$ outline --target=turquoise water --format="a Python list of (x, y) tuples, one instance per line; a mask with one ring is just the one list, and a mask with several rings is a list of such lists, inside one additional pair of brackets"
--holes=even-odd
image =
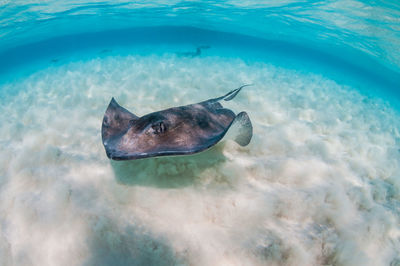
[[(213, 49), (207, 52), (214, 54), (229, 54), (243, 58), (251, 56), (298, 69), (313, 66), (313, 72), (318, 71), (325, 75), (335, 75), (336, 80), (364, 82), (363, 86), (392, 98), (398, 94), (400, 56), (398, 50), (400, 35), (398, 18), (400, 14), (398, 4), (389, 2), (370, 4), (354, 1), (321, 1), (303, 2), (291, 1), (262, 3), (226, 1), (222, 2), (153, 2), (141, 4), (128, 1), (96, 2), (88, 4), (78, 1), (64, 3), (59, 1), (34, 2), (24, 1), (4, 1), (0, 14), (1, 32), (0, 54), (3, 59), (0, 68), (0, 73), (8, 72), (19, 65), (32, 61), (68, 53), (82, 51), (77, 57), (88, 56), (88, 50), (99, 49), (107, 52), (113, 47), (126, 48), (128, 53), (138, 45), (156, 43), (166, 45), (176, 44), (187, 45), (189, 50), (201, 43), (209, 43), (222, 50)], [(167, 47), (158, 47), (161, 53), (169, 51)]]
[[(366, 3), (360, 1), (154, 1), (143, 3), (124, 1), (85, 2), (81, 1), (0, 1), (0, 143), (2, 147), (0, 158), (0, 265), (398, 265), (400, 261), (400, 124), (399, 119), (400, 79), (400, 7), (394, 0)], [(236, 112), (247, 111), (252, 121), (255, 134), (249, 146), (241, 147), (229, 139), (204, 152), (191, 156), (156, 158), (127, 162), (116, 162), (108, 160), (101, 142), (100, 130), (102, 118), (111, 97), (139, 116), (165, 108), (193, 103), (219, 96), (246, 83), (254, 83), (225, 105)], [(197, 53), (196, 47), (208, 46)]]

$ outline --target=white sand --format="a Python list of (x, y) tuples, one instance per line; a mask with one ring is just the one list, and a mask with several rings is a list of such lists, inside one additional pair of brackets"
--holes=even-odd
[[(213, 57), (187, 59), (165, 54), (161, 56), (112, 57), (51, 67), (12, 84), (5, 84), (0, 89), (0, 142), (2, 149), (0, 157), (0, 265), (178, 265), (367, 265), (400, 265), (400, 132), (399, 115), (382, 101), (365, 97), (353, 89), (340, 86), (324, 77), (279, 68), (265, 64)], [(123, 106), (139, 115), (176, 105), (183, 105), (222, 95), (245, 83), (255, 83), (254, 87), (246, 87), (234, 100), (225, 105), (237, 112), (246, 110), (253, 121), (254, 136), (249, 146), (242, 148), (232, 141), (226, 141), (205, 152), (192, 156), (149, 159), (127, 162), (112, 162), (106, 156), (101, 141), (100, 130), (103, 114), (112, 96)]]

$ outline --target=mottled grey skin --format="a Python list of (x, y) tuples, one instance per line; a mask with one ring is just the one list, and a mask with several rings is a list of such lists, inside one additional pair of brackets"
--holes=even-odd
[[(244, 85), (224, 96), (194, 104), (166, 109), (161, 111), (155, 112), (139, 117), (131, 113), (122, 107), (112, 98), (103, 118), (102, 129), (102, 139), (108, 158), (116, 160), (130, 160), (151, 157), (161, 156), (193, 154), (204, 150), (214, 145), (223, 138), (237, 116), (230, 110), (222, 107), (219, 100), (232, 100)], [(244, 117), (248, 121), (246, 125), (250, 127), (250, 133), (252, 133), (251, 123), (246, 113), (242, 112), (239, 117)], [(240, 145), (247, 145), (251, 138), (251, 134), (245, 142)]]

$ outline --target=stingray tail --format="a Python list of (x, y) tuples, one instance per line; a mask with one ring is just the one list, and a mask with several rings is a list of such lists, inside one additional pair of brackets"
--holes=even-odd
[(240, 112), (234, 119), (226, 137), (227, 138), (232, 139), (240, 145), (245, 146), (249, 144), (251, 140), (253, 133), (253, 129), (252, 124), (249, 117), (246, 112)]
[(219, 101), (223, 99), (223, 100), (228, 101), (232, 100), (240, 91), (243, 87), (250, 86), (254, 85), (252, 84), (245, 84), (238, 88), (229, 92), (225, 95), (214, 99), (214, 101)]

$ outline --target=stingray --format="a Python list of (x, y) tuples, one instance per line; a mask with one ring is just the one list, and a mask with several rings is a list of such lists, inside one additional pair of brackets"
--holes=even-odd
[(250, 141), (252, 137), (252, 124), (246, 112), (241, 112), (236, 115), (232, 110), (222, 107), (221, 100), (230, 101), (239, 93), (242, 88), (250, 85), (244, 85), (220, 97), (211, 99), (197, 103), (188, 105), (170, 108), (152, 113), (139, 117), (120, 106), (114, 98), (112, 98), (105, 113), (102, 124), (102, 141), (106, 151), (108, 158), (115, 160), (130, 160), (153, 157), (177, 155), (187, 155), (197, 153), (205, 150), (213, 146), (222, 139), (230, 128), (235, 128), (234, 140), (241, 146), (246, 146)]

